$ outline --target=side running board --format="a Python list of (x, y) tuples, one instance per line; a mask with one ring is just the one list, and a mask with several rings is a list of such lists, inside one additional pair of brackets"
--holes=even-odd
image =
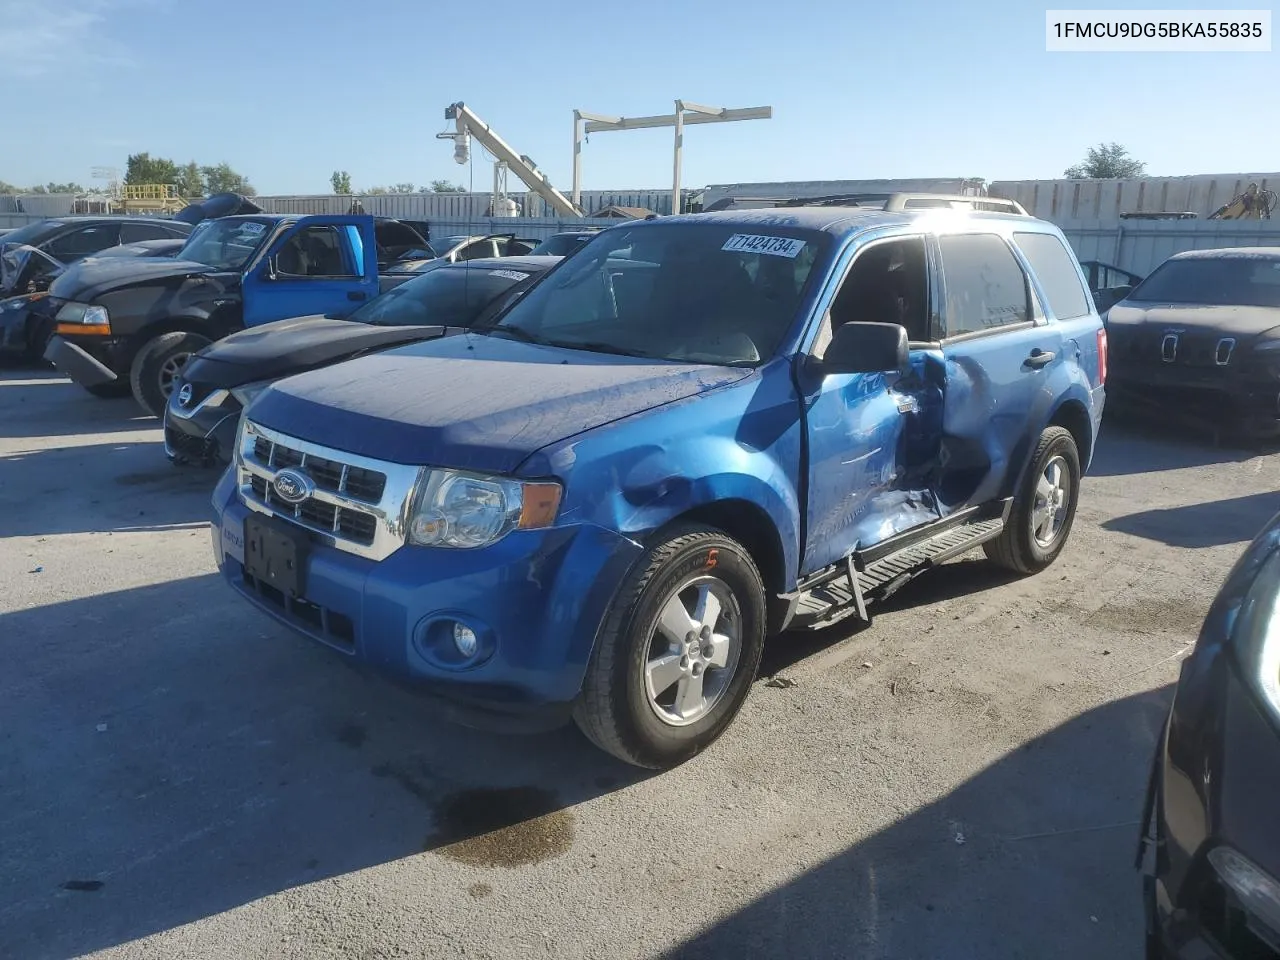
[(998, 504), (999, 514), (993, 517), (990, 510), (971, 514), (958, 522), (947, 523), (931, 535), (921, 537), (916, 530), (903, 536), (908, 542), (894, 550), (890, 542), (875, 550), (875, 559), (866, 560), (857, 551), (844, 561), (815, 575), (794, 594), (795, 612), (790, 627), (818, 629), (851, 617), (870, 622), (866, 604), (888, 597), (904, 584), (920, 574), (999, 536), (1004, 529), (1010, 502)]

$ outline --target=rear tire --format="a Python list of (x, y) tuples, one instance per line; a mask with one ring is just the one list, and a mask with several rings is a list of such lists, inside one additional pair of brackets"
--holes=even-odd
[(1073, 523), (1079, 496), (1081, 473), (1079, 453), (1073, 435), (1063, 427), (1051, 426), (1043, 431), (1031, 459), (1030, 467), (1012, 507), (1005, 529), (998, 538), (983, 545), (987, 557), (998, 565), (1022, 574), (1035, 573), (1051, 565), (1065, 546)]
[(130, 371), (130, 384), (134, 398), (145, 411), (156, 417), (163, 417), (165, 407), (175, 379), (191, 356), (200, 349), (210, 344), (211, 340), (203, 335), (187, 331), (175, 331), (162, 334), (145, 343), (135, 356)]
[(683, 525), (662, 535), (626, 577), (601, 629), (574, 712), (575, 724), (596, 746), (633, 765), (654, 769), (670, 768), (701, 752), (722, 734), (746, 700), (763, 650), (766, 623), (765, 588), (757, 568), (744, 548), (721, 531), (701, 525)]

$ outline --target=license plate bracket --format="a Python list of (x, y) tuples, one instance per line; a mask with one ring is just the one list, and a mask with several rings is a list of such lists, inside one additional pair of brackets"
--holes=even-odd
[(249, 576), (278, 590), (290, 597), (299, 598), (304, 595), (306, 562), (309, 549), (309, 541), (305, 533), (294, 530), (285, 524), (250, 514), (244, 520), (244, 569)]

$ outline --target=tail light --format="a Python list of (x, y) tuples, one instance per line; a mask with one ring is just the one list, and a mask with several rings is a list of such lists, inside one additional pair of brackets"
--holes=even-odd
[(1106, 330), (1104, 326), (1097, 331), (1098, 378), (1099, 386), (1105, 385), (1107, 377), (1108, 365), (1108, 342)]

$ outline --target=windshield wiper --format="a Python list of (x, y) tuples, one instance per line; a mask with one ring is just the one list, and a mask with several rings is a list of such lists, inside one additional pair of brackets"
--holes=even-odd
[(534, 344), (544, 344), (548, 342), (521, 327), (493, 325), (485, 328), (473, 328), (472, 332), (486, 335), (509, 334), (515, 339)]
[(571, 341), (546, 340), (540, 341), (546, 345), (562, 348), (640, 358), (653, 358), (651, 354), (615, 345), (611, 343), (600, 341)]

